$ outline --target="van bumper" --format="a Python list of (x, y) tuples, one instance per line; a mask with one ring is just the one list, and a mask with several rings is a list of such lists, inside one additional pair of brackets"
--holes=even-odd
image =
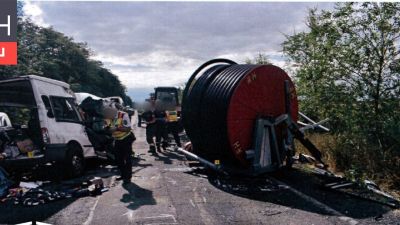
[(47, 162), (56, 161), (61, 161), (65, 160), (67, 151), (68, 149), (67, 144), (47, 144), (45, 150), (45, 158)]
[(1, 166), (7, 169), (14, 170), (22, 169), (27, 168), (31, 168), (37, 165), (46, 163), (45, 156), (42, 154), (32, 158), (24, 157), (22, 157), (14, 159), (10, 159), (0, 160), (0, 166)]
[(65, 159), (67, 150), (67, 145), (65, 144), (49, 144), (48, 146), (47, 144), (44, 152), (46, 153), (44, 154), (37, 155), (32, 158), (26, 157), (27, 156), (17, 158), (15, 159), (10, 159), (0, 160), (0, 166), (13, 170), (15, 169), (15, 170), (27, 168), (31, 168), (37, 165), (45, 164), (49, 162), (58, 161), (62, 161)]

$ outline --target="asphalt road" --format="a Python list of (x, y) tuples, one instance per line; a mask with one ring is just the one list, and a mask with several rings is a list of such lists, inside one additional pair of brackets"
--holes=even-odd
[[(218, 176), (204, 169), (194, 162), (187, 161), (184, 157), (173, 150), (168, 150), (157, 155), (150, 155), (147, 151), (148, 147), (145, 141), (145, 128), (136, 128), (135, 132), (138, 139), (134, 144), (134, 149), (140, 158), (134, 162), (132, 184), (125, 185), (115, 180), (117, 173), (115, 168), (103, 163), (91, 162), (85, 176), (77, 179), (58, 182), (57, 184), (80, 181), (96, 176), (103, 177), (105, 184), (110, 186), (110, 190), (97, 197), (85, 197), (77, 199), (69, 199), (35, 207), (15, 206), (11, 204), (0, 204), (0, 223), (7, 223), (12, 224), (34, 220), (52, 224), (82, 224), (86, 225), (131, 224), (271, 224), (317, 225), (334, 224), (400, 224), (400, 211), (388, 207), (336, 193), (324, 191), (319, 188), (320, 178), (301, 169), (279, 172), (267, 177), (257, 178), (235, 178), (229, 179)], [(274, 185), (270, 182), (278, 182), (280, 186)]]

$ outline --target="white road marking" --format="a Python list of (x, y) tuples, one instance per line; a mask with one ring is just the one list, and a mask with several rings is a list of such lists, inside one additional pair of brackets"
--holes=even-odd
[(173, 168), (164, 168), (163, 171), (179, 172), (188, 172), (192, 171), (192, 168), (186, 167), (177, 167)]
[(288, 189), (300, 197), (309, 202), (313, 204), (331, 214), (337, 216), (340, 220), (348, 222), (350, 225), (354, 225), (358, 224), (358, 221), (357, 221), (352, 218), (348, 217), (344, 215), (338, 211), (319, 201), (314, 198), (303, 193), (293, 188), (287, 184), (274, 178), (270, 177), (269, 179), (270, 179), (281, 185), (284, 185), (288, 187)]
[(190, 201), (191, 205), (195, 208), (196, 207), (192, 199), (190, 199)]
[(96, 199), (95, 203), (91, 209), (90, 210), (89, 215), (87, 219), (83, 224), (83, 225), (87, 225), (91, 224), (92, 220), (93, 220), (94, 212), (96, 208), (100, 198), (100, 197), (99, 195)]
[(142, 217), (137, 219), (150, 219), (165, 218), (172, 218), (172, 219), (174, 222), (175, 224), (177, 221), (174, 215), (168, 214), (162, 214), (158, 216)]
[[(217, 224), (212, 215), (209, 213), (208, 212), (205, 206), (206, 202), (206, 198), (203, 196), (201, 197), (196, 187), (199, 186), (199, 182), (197, 179), (196, 186), (193, 190), (194, 199), (196, 202), (201, 204), (197, 204), (198, 211), (202, 221), (205, 225), (210, 225)], [(201, 200), (203, 200), (204, 204), (201, 203)]]
[(165, 222), (167, 223), (146, 223), (143, 225), (175, 225), (179, 223), (171, 223)]
[(166, 177), (167, 181), (168, 182), (172, 184), (172, 185), (176, 185), (177, 183), (177, 181), (169, 177)]
[[(141, 217), (134, 218), (133, 214), (135, 213), (134, 210), (129, 210), (124, 214), (121, 216), (127, 216), (129, 222), (140, 221), (140, 222), (148, 225), (153, 224), (178, 224), (176, 219), (174, 215), (168, 214), (161, 214), (157, 216), (153, 216)], [(153, 220), (155, 219), (170, 219), (174, 222), (159, 222), (153, 223), (155, 222), (147, 223), (143, 223), (147, 220)]]
[(129, 221), (132, 222), (134, 220), (133, 215), (134, 211), (133, 210), (129, 210), (124, 214), (121, 216), (125, 216), (126, 215)]
[(161, 176), (158, 175), (150, 177), (150, 180), (159, 179), (161, 178), (159, 177)]
[(359, 223), (353, 219), (349, 217), (344, 216), (340, 216), (339, 219), (343, 221), (347, 222), (351, 225), (355, 225)]

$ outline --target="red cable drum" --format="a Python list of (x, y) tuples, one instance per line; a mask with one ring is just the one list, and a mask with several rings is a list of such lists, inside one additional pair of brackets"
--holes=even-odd
[[(245, 151), (253, 147), (254, 131), (255, 122), (257, 118), (274, 118), (286, 113), (284, 83), (288, 79), (290, 92), (290, 110), (292, 119), (297, 122), (298, 104), (295, 88), (289, 76), (281, 68), (271, 65), (240, 65), (228, 60), (216, 60), (205, 63), (193, 74), (184, 90), (182, 108), (182, 114), (183, 124), (194, 147), (195, 153), (209, 160), (218, 159), (225, 163), (237, 163), (246, 168), (249, 164), (246, 158)], [(283, 143), (284, 133), (277, 131), (278, 144)]]

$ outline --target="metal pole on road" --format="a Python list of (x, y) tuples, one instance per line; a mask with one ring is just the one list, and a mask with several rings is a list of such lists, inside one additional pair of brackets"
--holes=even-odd
[(177, 148), (177, 152), (178, 151), (182, 153), (186, 156), (194, 160), (196, 160), (198, 161), (207, 167), (211, 168), (212, 169), (217, 172), (222, 173), (226, 175), (228, 174), (224, 171), (223, 170), (221, 166), (217, 165), (216, 165), (205, 159), (201, 157), (196, 155), (197, 154), (192, 153), (181, 148)]

